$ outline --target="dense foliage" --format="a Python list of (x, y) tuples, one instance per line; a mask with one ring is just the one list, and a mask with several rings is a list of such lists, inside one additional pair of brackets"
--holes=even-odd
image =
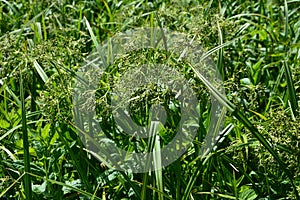
[[(138, 0), (134, 1), (96, 0), (85, 1), (58, 0), (28, 1), (22, 0), (12, 1), (0, 0), (0, 7), (0, 198), (11, 199), (177, 199), (298, 199), (300, 190), (300, 119), (298, 106), (300, 93), (300, 0), (283, 1), (269, 0), (252, 1), (248, 0), (208, 1), (178, 0), (156, 1)], [(199, 42), (216, 64), (224, 83), (226, 100), (218, 94), (229, 111), (225, 120), (225, 125), (229, 130), (224, 138), (217, 143), (214, 150), (203, 158), (199, 155), (202, 139), (207, 132), (211, 108), (207, 89), (200, 79), (189, 67), (188, 63), (180, 62), (171, 64), (180, 68), (185, 77), (193, 79), (193, 87), (201, 101), (201, 120), (198, 124), (201, 128), (188, 152), (169, 166), (159, 171), (140, 174), (118, 171), (102, 163), (86, 150), (77, 132), (73, 114), (72, 100), (73, 84), (76, 78), (75, 74), (98, 43), (102, 42), (120, 32), (134, 28), (160, 26), (192, 36)], [(176, 105), (168, 111), (167, 125), (161, 136), (165, 143), (171, 140), (180, 114), (174, 95), (156, 88), (146, 95), (147, 87), (137, 92), (143, 97), (131, 104), (133, 119), (141, 125), (148, 120), (148, 110), (144, 106), (155, 98), (166, 107), (172, 102)], [(138, 151), (144, 143), (138, 138), (133, 143), (132, 138), (123, 137), (111, 127), (115, 125), (107, 112), (102, 125), (110, 136), (120, 142), (123, 148), (133, 145)], [(111, 67), (112, 71), (121, 63), (123, 67), (130, 66), (131, 61), (142, 63), (153, 56), (157, 59), (164, 59), (168, 52), (142, 51), (129, 55), (123, 60), (119, 60)], [(110, 100), (102, 97), (107, 89), (104, 82), (99, 89), (98, 113), (101, 116)], [(113, 80), (122, 69), (109, 74)]]

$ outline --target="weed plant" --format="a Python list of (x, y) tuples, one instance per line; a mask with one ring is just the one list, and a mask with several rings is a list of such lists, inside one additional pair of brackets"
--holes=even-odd
[[(299, 199), (300, 185), (300, 127), (299, 122), (300, 70), (300, 22), (300, 0), (283, 1), (271, 0), (252, 1), (248, 0), (208, 1), (185, 0), (149, 1), (145, 0), (125, 1), (108, 0), (74, 1), (67, 0), (57, 1), (28, 1), (22, 0), (14, 1), (0, 0), (0, 197), (4, 199), (147, 199), (181, 199)], [(73, 85), (76, 79), (75, 75), (90, 53), (107, 39), (120, 32), (139, 27), (153, 27), (155, 26), (181, 32), (194, 37), (200, 43), (206, 52), (202, 57), (209, 56), (214, 60), (224, 83), (225, 95), (219, 92), (187, 63), (171, 63), (176, 67), (180, 68), (185, 77), (193, 80), (193, 87), (201, 101), (199, 132), (187, 152), (169, 166), (158, 171), (141, 174), (118, 171), (95, 158), (90, 151), (86, 149), (79, 137), (75, 123), (72, 102)], [(169, 110), (165, 132), (160, 135), (166, 144), (171, 139), (180, 114), (173, 94), (154, 87), (151, 94), (145, 94), (147, 87), (137, 92), (143, 97), (133, 102), (131, 106), (132, 116), (137, 123), (145, 124), (149, 117), (146, 104), (156, 97), (161, 104), (174, 103), (175, 107)], [(211, 110), (209, 90), (228, 110), (223, 130), (225, 136), (216, 143), (214, 150), (202, 158), (199, 152), (203, 138), (207, 132)], [(111, 131), (112, 124), (110, 113), (106, 113), (106, 131), (124, 148), (132, 146), (138, 151), (143, 148), (143, 141), (120, 137), (118, 132)], [(142, 58), (154, 57), (158, 60), (168, 53), (148, 50), (129, 55), (123, 61), (119, 60), (111, 66), (112, 70), (121, 63), (124, 68), (130, 67), (131, 60), (143, 62)], [(103, 98), (106, 85), (99, 84), (98, 116), (105, 114), (105, 105), (110, 99)], [(110, 73), (112, 79), (117, 78), (120, 72)]]

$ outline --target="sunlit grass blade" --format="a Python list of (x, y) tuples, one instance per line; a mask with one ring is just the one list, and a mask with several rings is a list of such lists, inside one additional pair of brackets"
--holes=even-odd
[(48, 81), (49, 78), (48, 77), (45, 72), (36, 60), (34, 60), (33, 64), (39, 75), (43, 81), (44, 83)]
[[(222, 80), (225, 80), (225, 71), (222, 64), (223, 64), (223, 48), (220, 48), (218, 52), (218, 59), (217, 66), (220, 74), (222, 78)], [(217, 21), (218, 32), (219, 36), (219, 45), (222, 45), (223, 43), (223, 35), (219, 22)]]
[(26, 199), (32, 199), (32, 193), (31, 178), (29, 174), (30, 172), (30, 160), (29, 145), (27, 127), (26, 113), (25, 102), (24, 93), (23, 82), (22, 73), (20, 73), (20, 93), (21, 105), (22, 125), (23, 146), (24, 154), (24, 167), (25, 171), (24, 180), (24, 184)]
[(261, 14), (255, 13), (241, 13), (243, 14), (238, 14), (230, 17), (228, 18), (229, 20), (242, 17), (247, 16), (256, 16), (267, 19), (268, 20), (270, 20), (270, 18), (268, 18), (268, 17)]
[(110, 23), (111, 22), (115, 21), (114, 20), (114, 18), (111, 11), (110, 6), (106, 3), (108, 2), (104, 1), (103, 2), (108, 13)]
[(0, 150), (1, 150), (7, 154), (8, 154), (8, 155), (12, 160), (16, 160), (17, 158), (15, 156), (9, 149), (4, 146), (0, 146)]
[(90, 25), (90, 24), (86, 18), (85, 16), (84, 18), (85, 22), (90, 35), (95, 47), (95, 48), (99, 48), (99, 44), (95, 35)]
[[(191, 162), (191, 166), (197, 166), (194, 171), (193, 176), (191, 176), (189, 181), (187, 185), (183, 196), (182, 199), (187, 199), (189, 198), (189, 194), (192, 190), (195, 183), (197, 179), (201, 174), (203, 172), (202, 169), (203, 165), (207, 162), (208, 163), (207, 165), (209, 166), (209, 160), (210, 156), (214, 154), (210, 153), (210, 154), (207, 153), (204, 155), (200, 155), (195, 159)], [(215, 151), (217, 147), (217, 145), (221, 143), (234, 127), (232, 124), (230, 124), (226, 126), (226, 127), (216, 139), (213, 150)], [(212, 174), (207, 174), (207, 176), (210, 176)], [(207, 171), (209, 167), (208, 168), (206, 165), (206, 169)], [(208, 187), (209, 186), (204, 186), (204, 188)], [(197, 162), (199, 160), (202, 162)], [(199, 163), (198, 165), (196, 164)], [(210, 179), (209, 177), (208, 179)]]
[(5, 87), (5, 89), (11, 97), (13, 97), (14, 100), (17, 105), (21, 107), (21, 102), (19, 98), (17, 96), (7, 85), (3, 86)]
[[(85, 16), (84, 18), (85, 22), (90, 35), (94, 45), (101, 58), (101, 60), (103, 63), (104, 68), (107, 68), (108, 64), (106, 58), (105, 60), (104, 53), (104, 52), (102, 52), (101, 46), (100, 46), (94, 33), (90, 25), (90, 24), (86, 18)], [(106, 52), (105, 53), (109, 53), (110, 52)]]
[(289, 15), (288, 10), (288, 5), (286, 0), (284, 0), (284, 8), (285, 18), (284, 23), (285, 21), (285, 28), (284, 30), (285, 32), (284, 31), (285, 39), (288, 39), (288, 13)]
[[(154, 157), (154, 165), (157, 170), (155, 172), (156, 184), (158, 189), (162, 192), (163, 192), (163, 183), (161, 159), (161, 150), (160, 139), (158, 135), (155, 135), (156, 139), (154, 147), (154, 153), (153, 151)], [(164, 199), (162, 194), (160, 192), (158, 195), (158, 199), (161, 200), (163, 200)]]
[[(228, 124), (216, 137), (214, 143), (210, 146), (212, 147), (211, 149), (209, 148), (207, 149), (206, 147), (202, 148), (202, 150), (206, 150), (201, 154), (197, 154), (198, 156), (188, 165), (192, 166), (197, 165), (197, 162), (207, 156), (210, 152), (210, 150), (214, 150), (215, 151), (222, 142), (223, 142), (227, 135), (231, 132), (234, 127), (234, 125), (232, 124)], [(194, 153), (195, 151), (196, 150), (191, 150), (191, 153)], [(199, 145), (203, 145), (200, 143), (196, 144)]]
[[(149, 174), (151, 174), (151, 165), (152, 159), (151, 161), (151, 156), (148, 156), (146, 160), (144, 171), (146, 172), (143, 175), (143, 182), (141, 194), (141, 198), (142, 200), (146, 200), (147, 198), (147, 189)], [(151, 123), (148, 131), (150, 136), (156, 135), (158, 130), (158, 123), (160, 122), (152, 121)], [(149, 137), (148, 139), (148, 143), (147, 150), (148, 152), (152, 152), (155, 145), (155, 141), (154, 137)]]

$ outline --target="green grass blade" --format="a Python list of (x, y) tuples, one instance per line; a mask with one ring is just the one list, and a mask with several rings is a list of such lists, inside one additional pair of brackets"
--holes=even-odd
[[(154, 147), (154, 153), (153, 151), (154, 157), (154, 163), (155, 167), (157, 170), (155, 171), (156, 183), (158, 190), (161, 190), (159, 191), (163, 192), (163, 183), (161, 159), (161, 150), (160, 139), (158, 135), (156, 135), (156, 139)], [(164, 198), (162, 194), (160, 193), (158, 193), (158, 198), (159, 200), (163, 200)]]
[(42, 68), (36, 60), (34, 60), (33, 64), (39, 75), (45, 84), (45, 82), (47, 82), (49, 78), (48, 77)]
[(108, 2), (104, 1), (103, 2), (108, 13), (109, 18), (109, 22), (113, 22), (114, 20), (114, 18), (111, 11), (110, 6), (106, 3)]
[(270, 18), (268, 18), (268, 17), (261, 14), (255, 13), (241, 13), (243, 14), (239, 14), (229, 17), (228, 20), (232, 20), (233, 19), (242, 17), (246, 16), (247, 17), (252, 16), (256, 16), (267, 19), (268, 20), (270, 20)]
[(90, 35), (94, 45), (96, 49), (100, 56), (104, 66), (104, 68), (107, 68), (108, 64), (107, 66), (107, 62), (103, 55), (102, 49), (101, 48), (93, 31), (87, 19), (86, 18), (85, 16), (84, 18), (85, 22)]
[(45, 21), (45, 16), (46, 15), (42, 14), (42, 21), (43, 35), (45, 42), (47, 39), (47, 33), (46, 28), (47, 30), (46, 26)]
[(91, 27), (89, 22), (88, 21), (86, 17), (84, 17), (85, 22), (90, 35), (95, 47), (95, 48), (99, 48), (99, 44), (95, 35)]
[(23, 138), (24, 158), (24, 170), (25, 168), (24, 183), (26, 199), (32, 199), (32, 194), (31, 177), (29, 176), (30, 170), (30, 162), (29, 145), (27, 128), (26, 111), (25, 104), (24, 91), (23, 84), (22, 73), (20, 73), (20, 95), (21, 103), (22, 123), (22, 132)]
[(149, 177), (148, 173), (144, 173), (143, 176), (142, 185), (141, 196), (141, 200), (146, 200), (147, 196), (146, 198), (147, 191), (148, 177)]
[[(225, 71), (222, 64), (223, 64), (223, 48), (220, 48), (218, 52), (218, 58), (217, 67), (222, 78), (222, 80), (225, 80)], [(223, 43), (223, 34), (219, 23), (217, 20), (217, 25), (219, 37), (219, 45), (222, 45)]]
[[(4, 88), (2, 86), (1, 89), (1, 94), (3, 90), (3, 98), (4, 108), (4, 112), (7, 113), (8, 111), (8, 105), (7, 100), (8, 98), (6, 89), (3, 89), (5, 88), (6, 88), (6, 83), (4, 87)], [(3, 84), (2, 80), (0, 80), (0, 84), (3, 86)]]
[[(22, 127), (22, 124), (18, 124), (20, 125), (15, 126), (11, 129), (6, 132), (5, 134), (1, 135), (0, 140), (0, 141), (4, 139), (6, 137), (11, 134), (18, 129)], [(48, 121), (46, 120), (41, 120), (41, 119), (37, 121), (33, 121), (27, 122), (27, 125), (36, 123), (44, 121)]]
[(287, 83), (289, 99), (291, 105), (292, 111), (294, 116), (297, 116), (298, 103), (293, 81), (290, 67), (288, 66), (286, 61), (283, 61), (283, 65), (285, 72), (285, 76)]
[(13, 153), (7, 148), (4, 146), (0, 146), (0, 150), (3, 152), (4, 152), (14, 161), (17, 159)]
[(191, 67), (191, 68), (194, 72), (197, 77), (201, 80), (210, 91), (215, 98), (224, 106), (232, 112), (236, 109), (236, 106), (232, 103), (215, 88), (203, 75), (192, 66)]
[[(297, 114), (298, 104), (296, 94), (292, 77), (291, 70), (289, 66), (286, 61), (285, 59), (283, 62), (283, 64), (285, 71), (285, 77), (287, 82), (288, 92), (290, 102), (292, 110), (294, 116), (297, 116), (298, 112)], [(288, 28), (288, 8), (287, 1), (285, 0), (284, 2), (285, 20), (285, 33), (284, 31), (285, 39), (285, 54), (287, 58), (288, 56), (287, 54), (288, 50)]]
[(285, 0), (284, 3), (285, 18), (285, 29), (284, 36), (285, 34), (285, 39), (288, 39), (288, 8), (287, 1)]
[[(63, 70), (70, 76), (74, 78), (78, 81), (86, 86), (91, 87), (87, 81), (88, 80), (86, 80), (82, 77), (80, 76), (75, 72), (69, 69), (63, 65), (60, 64), (54, 61), (50, 61), (51, 65), (59, 72), (59, 67), (63, 68), (61, 69)], [(94, 89), (96, 89), (95, 87)]]
[(10, 96), (16, 101), (17, 105), (21, 107), (21, 101), (20, 100), (15, 93), (11, 90), (10, 89), (7, 85), (5, 86), (4, 86), (6, 91), (7, 91)]

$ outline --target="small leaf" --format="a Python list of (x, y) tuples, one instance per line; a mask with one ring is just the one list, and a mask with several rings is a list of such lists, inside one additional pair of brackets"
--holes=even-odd
[(6, 120), (0, 119), (0, 128), (2, 129), (6, 129), (10, 127), (9, 121), (8, 123)]
[(247, 85), (248, 86), (252, 85), (251, 80), (248, 78), (244, 78), (240, 80), (240, 83), (243, 85)]
[(239, 196), (241, 200), (252, 200), (256, 199), (258, 195), (257, 195), (253, 189), (245, 189), (244, 191), (243, 189)]
[(51, 124), (47, 124), (42, 130), (41, 135), (43, 139), (46, 139), (47, 138), (49, 134), (49, 130), (51, 126)]
[(46, 190), (46, 182), (45, 181), (40, 185), (33, 185), (33, 191), (38, 194), (44, 193)]
[(52, 138), (50, 142), (50, 145), (53, 145), (59, 136), (59, 135), (56, 131)]

